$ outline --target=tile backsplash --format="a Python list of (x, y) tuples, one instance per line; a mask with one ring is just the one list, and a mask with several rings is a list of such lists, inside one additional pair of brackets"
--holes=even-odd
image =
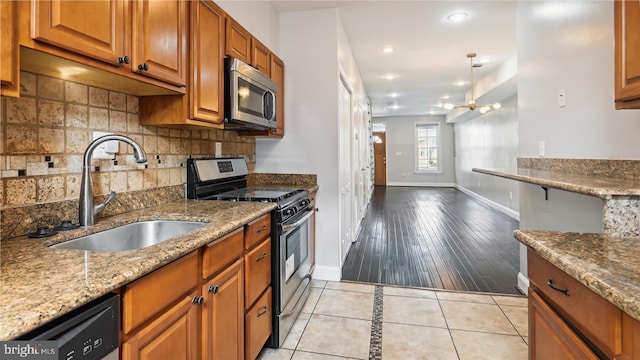
[(236, 131), (222, 130), (183, 130), (139, 125), (138, 97), (28, 72), (21, 72), (21, 94), (20, 98), (2, 97), (0, 104), (0, 209), (5, 211), (11, 208), (52, 202), (78, 199), (80, 186), (83, 153), (93, 138), (93, 131), (116, 133), (130, 137), (142, 145), (148, 155), (148, 163), (137, 164), (133, 155), (133, 148), (122, 142), (114, 160), (92, 160), (92, 178), (95, 195), (105, 194), (112, 190), (121, 193), (183, 184), (186, 180), (186, 159), (190, 157), (214, 156), (216, 142), (222, 142), (222, 156), (243, 156), (247, 161), (251, 173), (255, 168), (255, 138), (239, 137)]

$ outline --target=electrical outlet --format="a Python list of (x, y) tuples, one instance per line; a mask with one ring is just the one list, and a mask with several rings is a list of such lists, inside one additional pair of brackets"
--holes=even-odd
[(545, 155), (545, 142), (544, 140), (539, 142), (539, 155), (540, 157), (544, 157)]
[(509, 199), (512, 200), (513, 200), (513, 194), (510, 190), (509, 195)]
[(215, 157), (221, 157), (222, 155), (222, 143), (220, 142), (216, 142), (215, 145)]
[(566, 93), (564, 88), (560, 88), (558, 94), (558, 101), (559, 107), (565, 107), (566, 105)]
[[(110, 160), (115, 159), (115, 153), (119, 153), (119, 141), (117, 140), (110, 141), (104, 142), (98, 145), (94, 150), (92, 154), (92, 159), (108, 159)], [(113, 133), (93, 131), (93, 140), (106, 135), (110, 135)]]

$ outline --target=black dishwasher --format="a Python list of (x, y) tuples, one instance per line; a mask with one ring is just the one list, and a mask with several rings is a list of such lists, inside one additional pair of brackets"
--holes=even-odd
[(81, 307), (23, 336), (20, 340), (46, 340), (57, 341), (59, 359), (88, 360), (95, 360), (102, 359), (119, 346), (119, 302), (120, 296), (116, 294), (108, 294)]

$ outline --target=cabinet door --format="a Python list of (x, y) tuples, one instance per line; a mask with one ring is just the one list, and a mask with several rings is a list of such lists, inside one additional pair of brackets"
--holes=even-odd
[(162, 1), (146, 0), (132, 2), (132, 32), (131, 36), (132, 46), (131, 62), (133, 71), (178, 86), (185, 86), (186, 81), (188, 20), (187, 15), (187, 2), (183, 0)]
[(231, 17), (227, 17), (226, 24), (226, 55), (240, 60), (246, 63), (251, 63), (251, 37), (250, 33)]
[(282, 60), (273, 54), (271, 54), (271, 70), (270, 74), (271, 78), (277, 85), (277, 99), (276, 110), (277, 128), (269, 131), (271, 131), (270, 135), (278, 137), (284, 136), (284, 123), (285, 119), (284, 114), (285, 88), (285, 66)]
[(267, 76), (271, 76), (271, 52), (266, 46), (256, 39), (252, 37), (251, 42), (251, 64), (261, 72)]
[(534, 360), (559, 359), (594, 360), (599, 359), (582, 340), (578, 336), (552, 309), (536, 292), (530, 289), (529, 294), (529, 359)]
[(189, 93), (190, 99), (190, 118), (216, 123), (222, 123), (224, 115), (224, 51), (225, 13), (213, 1), (207, 0), (192, 2), (191, 15), (191, 65), (192, 81)]
[(0, 1), (0, 24), (1, 28), (0, 35), (0, 94), (8, 96), (19, 96), (19, 69), (18, 46), (15, 29), (16, 27), (16, 3), (13, 1)]
[(640, 60), (640, 18), (640, 0), (626, 0), (624, 1), (614, 1), (614, 7), (615, 41), (615, 95), (617, 108), (640, 108)]
[(207, 360), (218, 359), (222, 360), (229, 359), (242, 359), (244, 355), (244, 337), (243, 266), (241, 258), (217, 276), (203, 286), (202, 291), (204, 298), (202, 317), (202, 358)]
[(140, 330), (122, 344), (122, 360), (197, 360), (197, 305), (193, 305), (193, 299), (196, 295), (195, 291), (167, 310), (164, 314)]
[(32, 10), (32, 38), (114, 65), (119, 65), (119, 58), (125, 56), (124, 49), (124, 10), (123, 0), (74, 1), (34, 0)]

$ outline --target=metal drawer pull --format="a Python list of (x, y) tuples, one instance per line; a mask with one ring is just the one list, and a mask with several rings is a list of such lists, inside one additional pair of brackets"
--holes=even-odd
[(196, 297), (194, 296), (193, 300), (192, 298), (192, 303), (198, 305), (202, 305), (204, 301), (204, 297)]
[(263, 225), (262, 228), (256, 230), (256, 233), (259, 233), (266, 230), (267, 229), (266, 225)]
[(267, 253), (265, 251), (261, 256), (256, 259), (256, 262), (258, 262), (266, 258), (267, 257)]
[(547, 284), (550, 288), (554, 290), (562, 293), (566, 296), (568, 297), (570, 295), (569, 290), (565, 289), (561, 289), (557, 287), (553, 284), (553, 279), (550, 277), (548, 280)]
[(267, 313), (268, 309), (267, 306), (263, 306), (262, 310), (259, 312), (258, 312), (257, 316), (258, 318)]
[(219, 286), (218, 285), (212, 286), (214, 285), (210, 285), (208, 288), (208, 292), (212, 293), (217, 294), (219, 290)]

